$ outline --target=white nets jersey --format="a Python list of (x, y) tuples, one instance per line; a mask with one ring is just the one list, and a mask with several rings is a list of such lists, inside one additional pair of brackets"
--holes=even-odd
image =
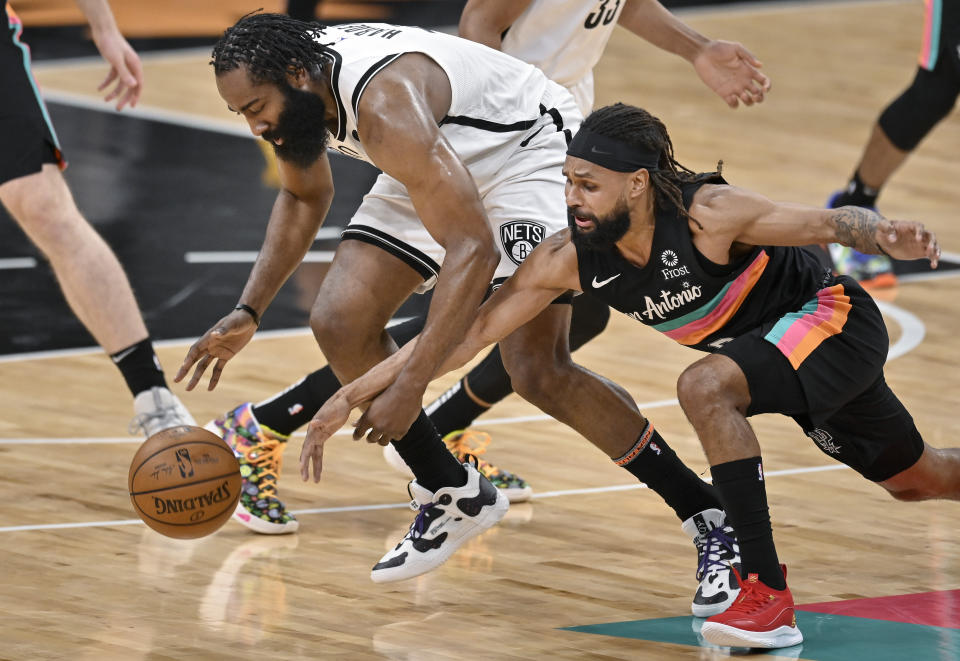
[[(329, 48), (333, 94), (337, 102), (338, 127), (331, 134), (330, 146), (344, 154), (372, 163), (365, 150), (357, 129), (357, 108), (365, 88), (378, 72), (404, 54), (416, 52), (427, 55), (446, 72), (452, 92), (450, 109), (441, 123), (441, 131), (472, 174), (482, 193), (486, 180), (495, 175), (550, 108), (562, 103), (569, 93), (532, 66), (508, 55), (467, 40), (417, 27), (382, 24), (347, 24), (325, 27), (315, 35), (315, 39)], [(571, 117), (574, 125), (580, 117)]]
[(582, 113), (587, 114), (593, 106), (593, 68), (600, 59), (627, 0), (533, 0), (524, 12), (508, 29), (502, 41), (502, 50), (543, 70), (548, 77), (566, 87), (572, 92)]
[[(342, 153), (371, 163), (357, 130), (357, 108), (365, 88), (376, 74), (405, 53), (419, 52), (429, 57), (445, 71), (452, 89), (451, 107), (440, 123), (440, 130), (467, 168), (476, 185), (502, 257), (494, 275), (495, 282), (508, 277), (542, 239), (566, 226), (566, 208), (563, 194), (564, 180), (561, 170), (569, 140), (582, 119), (572, 95), (537, 68), (504, 53), (467, 40), (419, 28), (379, 24), (354, 24), (323, 28), (315, 38), (330, 49), (332, 90), (337, 104), (338, 124), (329, 144)], [(419, 292), (431, 288), (437, 277), (446, 252), (425, 229), (403, 183), (382, 172), (343, 232), (341, 238), (362, 241), (379, 247), (403, 261), (422, 275), (424, 282)]]

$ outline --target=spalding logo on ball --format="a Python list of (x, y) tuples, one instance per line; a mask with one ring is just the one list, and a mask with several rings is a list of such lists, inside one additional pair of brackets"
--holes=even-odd
[(167, 536), (184, 539), (201, 537), (212, 533), (218, 529), (230, 518), (238, 503), (242, 481), (237, 459), (229, 445), (210, 431), (195, 426), (180, 426), (161, 431), (147, 439), (137, 451), (131, 464), (128, 479), (128, 488), (134, 508), (142, 520), (151, 528)]

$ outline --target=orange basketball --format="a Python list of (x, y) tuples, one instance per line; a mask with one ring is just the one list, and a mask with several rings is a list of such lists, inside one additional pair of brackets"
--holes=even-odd
[(219, 529), (231, 516), (237, 506), (242, 482), (238, 462), (231, 448), (215, 434), (202, 428), (191, 426), (180, 426), (161, 431), (147, 439), (136, 452), (129, 470), (128, 487), (132, 503), (138, 515), (149, 527), (166, 536), (183, 539), (202, 537)]

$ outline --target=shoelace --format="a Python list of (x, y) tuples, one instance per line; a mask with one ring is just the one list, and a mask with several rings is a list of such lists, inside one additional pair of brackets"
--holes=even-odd
[(698, 567), (696, 576), (698, 581), (710, 572), (722, 569), (727, 569), (728, 565), (719, 557), (723, 547), (734, 553), (735, 538), (725, 532), (725, 526), (719, 526), (712, 529), (700, 537), (696, 543), (699, 553)]
[(428, 520), (426, 515), (428, 511), (436, 507), (437, 503), (433, 502), (427, 503), (419, 506), (415, 501), (411, 501), (411, 509), (419, 509), (418, 513), (407, 535), (415, 539), (423, 536), (427, 529), (428, 524)]
[(735, 575), (740, 587), (740, 592), (734, 603), (729, 606), (726, 612), (734, 612), (750, 614), (762, 609), (768, 605), (770, 601), (770, 596), (759, 591), (754, 584), (743, 581), (736, 570), (734, 570)]
[(448, 449), (463, 460), (469, 460), (472, 456), (474, 465), (485, 477), (489, 478), (506, 474), (507, 473), (479, 456), (484, 454), (492, 439), (489, 433), (466, 429), (456, 439), (448, 444)]
[(448, 445), (448, 449), (452, 452), (462, 454), (470, 454), (477, 456), (484, 454), (492, 439), (488, 433), (466, 429)]
[(260, 493), (260, 497), (276, 497), (276, 483), (282, 467), (282, 442), (277, 440), (261, 440), (257, 444), (248, 446), (238, 444), (236, 450), (240, 452), (248, 463), (261, 471), (258, 477), (257, 485)]

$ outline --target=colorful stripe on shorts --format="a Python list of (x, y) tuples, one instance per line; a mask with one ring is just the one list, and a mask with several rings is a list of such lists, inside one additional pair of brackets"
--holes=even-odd
[(795, 370), (825, 340), (840, 333), (847, 320), (851, 307), (850, 300), (841, 284), (819, 290), (814, 298), (804, 304), (800, 311), (789, 313), (779, 320), (764, 338), (776, 346), (788, 359)]
[(767, 253), (762, 249), (752, 263), (735, 279), (725, 285), (721, 291), (708, 302), (697, 309), (676, 319), (652, 326), (657, 330), (681, 344), (689, 346), (695, 345), (721, 328), (736, 314), (745, 299), (759, 280), (769, 260)]
[(940, 48), (940, 38), (943, 4), (943, 0), (924, 0), (925, 8), (924, 33), (919, 60), (919, 65), (926, 70), (931, 70), (935, 68)]
[[(634, 445), (622, 456), (613, 460), (616, 465), (622, 467), (628, 464), (639, 455), (648, 444), (654, 431), (653, 423), (648, 420), (646, 426)], [(659, 450), (656, 452), (659, 454)]]

